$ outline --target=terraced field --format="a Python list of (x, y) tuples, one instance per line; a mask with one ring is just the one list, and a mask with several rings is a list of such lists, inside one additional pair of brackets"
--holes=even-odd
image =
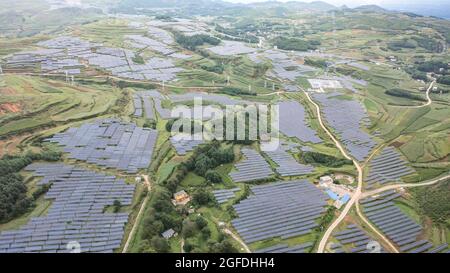
[(72, 86), (59, 81), (45, 80), (33, 77), (17, 76), (6, 76), (4, 80), (7, 86), (0, 89), (1, 96), (0, 103), (17, 104), (18, 111), (9, 111), (1, 116), (0, 123), (1, 123), (0, 136), (5, 137), (13, 134), (30, 132), (35, 129), (55, 126), (57, 124), (64, 124), (107, 114), (112, 109), (121, 93), (119, 90), (100, 86)]

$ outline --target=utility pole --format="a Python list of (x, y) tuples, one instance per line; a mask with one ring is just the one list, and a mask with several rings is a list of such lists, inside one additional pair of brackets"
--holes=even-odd
[(165, 90), (165, 80), (163, 80), (162, 83), (162, 88), (164, 92)]
[(71, 79), (71, 85), (74, 86), (74, 77), (72, 74)]
[(0, 63), (0, 75), (3, 75), (3, 71)]
[(67, 84), (69, 81), (69, 77), (67, 69), (65, 72), (66, 82)]

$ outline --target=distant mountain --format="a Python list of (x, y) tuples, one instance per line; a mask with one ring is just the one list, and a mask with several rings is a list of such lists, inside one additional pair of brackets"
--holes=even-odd
[(273, 14), (284, 14), (288, 12), (293, 12), (305, 10), (324, 12), (334, 10), (338, 10), (373, 13), (393, 13), (397, 11), (413, 16), (417, 15), (434, 16), (444, 18), (450, 18), (450, 4), (421, 4), (411, 5), (413, 4), (397, 5), (393, 4), (380, 6), (374, 5), (365, 5), (354, 8), (349, 8), (345, 6), (339, 7), (330, 4), (325, 1), (315, 1), (310, 3), (298, 1), (281, 2), (275, 1), (258, 2), (246, 4), (229, 2), (220, 0), (119, 0), (119, 2), (114, 10), (118, 12), (132, 13), (138, 10), (149, 9), (167, 9), (178, 10), (180, 13), (188, 15), (207, 15), (242, 14), (246, 12), (251, 13), (255, 9), (259, 9), (271, 11), (278, 11)]
[(165, 9), (164, 14), (176, 16), (177, 14), (181, 14), (189, 16), (196, 15), (222, 15), (225, 11), (229, 11), (233, 8), (240, 5), (226, 2), (218, 0), (121, 0), (118, 4), (111, 8), (109, 12), (128, 13), (133, 14), (137, 13), (152, 14), (147, 12), (147, 10), (152, 9), (152, 10)]
[(361, 5), (363, 6), (359, 6), (352, 9), (355, 11), (367, 12), (376, 13), (384, 13), (389, 12), (389, 11), (379, 6), (375, 5)]
[(198, 12), (202, 13), (208, 10), (222, 11), (227, 12), (223, 9), (228, 9), (232, 8), (245, 10), (254, 8), (273, 9), (285, 9), (290, 11), (301, 10), (326, 11), (336, 9), (336, 7), (323, 1), (317, 1), (309, 3), (295, 1), (285, 2), (270, 1), (245, 4), (239, 3), (234, 3), (218, 0), (121, 0), (117, 7), (122, 10), (139, 9), (154, 9), (159, 8), (185, 10), (190, 14)]
[(270, 1), (266, 1), (268, 2), (260, 2), (248, 4), (248, 6), (256, 7), (273, 8), (280, 7), (297, 10), (306, 10), (327, 11), (335, 9), (336, 9), (336, 7), (332, 5), (322, 1), (317, 1), (309, 3), (303, 2), (294, 1), (284, 2)]
[(433, 3), (432, 1), (428, 1), (431, 3), (417, 4), (397, 4), (393, 3), (393, 4), (386, 5), (386, 8), (393, 10), (404, 12), (410, 12), (426, 16), (432, 16), (441, 18), (450, 19), (450, 3), (443, 3), (445, 2), (437, 3)]
[(119, 4), (119, 6), (125, 6), (139, 8), (182, 8), (195, 6), (200, 7), (208, 7), (213, 5), (215, 6), (219, 5), (220, 6), (234, 6), (238, 4), (235, 4), (218, 0), (122, 0)]

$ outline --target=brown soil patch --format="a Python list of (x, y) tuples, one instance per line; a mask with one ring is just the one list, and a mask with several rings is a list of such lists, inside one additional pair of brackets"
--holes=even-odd
[(3, 87), (5, 88), (0, 88), (0, 94), (7, 95), (15, 95), (17, 93), (15, 89), (10, 87)]
[(428, 217), (424, 217), (424, 220), (422, 224), (423, 228), (423, 229), (420, 235), (419, 233), (418, 239), (425, 239), (429, 238), (430, 233), (431, 235), (433, 224), (432, 220)]
[(0, 158), (7, 154), (10, 155), (16, 154), (18, 151), (17, 146), (26, 138), (30, 136), (28, 135), (24, 135), (22, 136), (14, 137), (9, 139), (1, 140), (0, 141)]
[(346, 223), (346, 225), (352, 224), (353, 222), (352, 217), (348, 215), (347, 214), (344, 218), (344, 223)]
[(398, 148), (404, 145), (404, 143), (402, 142), (397, 141), (393, 142), (390, 146), (392, 146), (396, 148)]
[(64, 87), (68, 84), (65, 84), (58, 82), (49, 81), (47, 82), (50, 86), (55, 87)]

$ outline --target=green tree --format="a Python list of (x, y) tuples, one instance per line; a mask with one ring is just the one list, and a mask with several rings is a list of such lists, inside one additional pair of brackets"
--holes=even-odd
[(116, 199), (115, 201), (114, 199), (113, 205), (114, 209), (114, 213), (118, 213), (120, 210), (122, 205), (120, 201)]
[(154, 249), (158, 252), (161, 253), (165, 253), (169, 252), (170, 248), (168, 243), (165, 239), (158, 236), (154, 236), (151, 240), (151, 244)]
[(202, 190), (198, 191), (196, 191), (193, 195), (192, 199), (194, 204), (201, 206), (209, 204), (213, 199), (212, 195), (208, 192), (206, 192)]
[(198, 229), (201, 229), (205, 227), (206, 225), (207, 227), (208, 222), (202, 217), (201, 216), (197, 216), (195, 220), (196, 226), (197, 224)]
[(194, 236), (197, 229), (195, 223), (188, 219), (187, 219), (183, 221), (182, 234), (183, 238), (188, 238)]
[(222, 178), (218, 172), (214, 170), (208, 170), (205, 175), (205, 177), (209, 182), (214, 183), (223, 183)]

